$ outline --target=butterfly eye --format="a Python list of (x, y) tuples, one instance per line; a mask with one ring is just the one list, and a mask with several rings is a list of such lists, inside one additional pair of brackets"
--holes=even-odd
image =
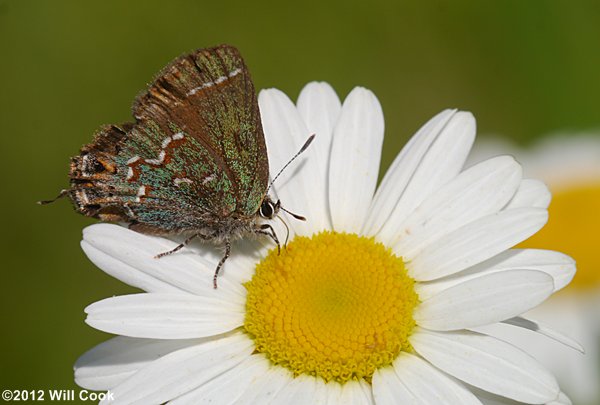
[(274, 213), (274, 207), (271, 201), (263, 201), (263, 202), (260, 208), (260, 215), (261, 217), (270, 219), (273, 217)]

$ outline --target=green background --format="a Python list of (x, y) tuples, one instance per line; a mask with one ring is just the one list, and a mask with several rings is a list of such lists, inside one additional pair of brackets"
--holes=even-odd
[(238, 2), (234, 1), (0, 1), (0, 95), (2, 206), (0, 310), (2, 314), (0, 388), (73, 388), (72, 365), (79, 355), (109, 336), (85, 326), (83, 308), (98, 299), (133, 291), (92, 266), (79, 247), (82, 227), (94, 222), (74, 213), (68, 201), (40, 208), (34, 201), (52, 197), (67, 184), (68, 162), (101, 124), (129, 121), (131, 100), (169, 60), (184, 52), (221, 43), (235, 44), (244, 54), (257, 88), (278, 87), (294, 98), (307, 81), (328, 80), (343, 98), (355, 84), (371, 88), (382, 102), (386, 120), (383, 168), (387, 167), (408, 137), (431, 116), (447, 106), (473, 111), (477, 118), (480, 133), (504, 134), (523, 144), (554, 130), (582, 130), (600, 127), (600, 3), (595, 1), (409, 2), (375, 1)]

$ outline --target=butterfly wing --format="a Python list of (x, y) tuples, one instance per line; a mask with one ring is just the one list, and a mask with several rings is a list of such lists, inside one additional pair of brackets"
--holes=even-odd
[[(80, 156), (74, 158), (72, 165), (72, 188), (85, 190), (72, 192), (73, 199), (84, 214), (111, 220), (124, 220), (135, 223), (141, 229), (156, 233), (167, 233), (191, 229), (198, 229), (233, 216), (248, 217), (256, 213), (265, 194), (268, 182), (268, 162), (255, 91), (248, 71), (237, 49), (229, 46), (213, 47), (179, 57), (164, 69), (146, 91), (137, 98), (132, 110), (137, 123), (103, 128), (96, 136), (93, 143), (83, 148)], [(89, 208), (84, 212), (82, 205)]]

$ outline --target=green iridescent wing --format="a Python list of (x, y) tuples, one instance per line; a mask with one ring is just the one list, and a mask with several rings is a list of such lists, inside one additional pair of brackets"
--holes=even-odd
[[(94, 216), (111, 220), (119, 219), (133, 222), (138, 228), (148, 232), (165, 233), (198, 228), (234, 217), (251, 217), (258, 211), (268, 185), (268, 162), (255, 91), (247, 69), (237, 49), (229, 46), (213, 47), (179, 57), (164, 69), (146, 91), (137, 98), (132, 110), (137, 123), (103, 128), (97, 135), (93, 143), (82, 149), (82, 154), (74, 159), (72, 165), (72, 184), (80, 186), (85, 183), (84, 162), (88, 167), (88, 176), (92, 181), (85, 197), (99, 207)], [(73, 166), (82, 170), (74, 175)], [(96, 171), (91, 165), (96, 164)]]

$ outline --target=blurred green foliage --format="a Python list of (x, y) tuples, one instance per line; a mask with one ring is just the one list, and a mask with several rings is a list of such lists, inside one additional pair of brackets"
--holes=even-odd
[(577, 130), (599, 127), (600, 61), (600, 3), (593, 1), (454, 1), (317, 1), (293, 2), (271, 1), (66, 1), (0, 0), (0, 121), (2, 125), (1, 169), (2, 179), (2, 291), (0, 295), (2, 359), (0, 368), (2, 388), (74, 388), (71, 367), (80, 353), (109, 337), (84, 325), (83, 307), (102, 298), (133, 291), (99, 271), (87, 260), (78, 245), (83, 226), (94, 222), (73, 213), (67, 200), (45, 208), (33, 202), (54, 196), (67, 182), (68, 160), (101, 124), (129, 121), (131, 100), (168, 61), (185, 51), (228, 42), (240, 48), (251, 70), (257, 88), (278, 87), (295, 99), (302, 86), (310, 80), (328, 80), (343, 98), (355, 84), (372, 88), (382, 103), (386, 120), (383, 168), (387, 167), (408, 137), (434, 113), (451, 106), (473, 111), (478, 119), (479, 132), (507, 135), (522, 143), (556, 129)]

